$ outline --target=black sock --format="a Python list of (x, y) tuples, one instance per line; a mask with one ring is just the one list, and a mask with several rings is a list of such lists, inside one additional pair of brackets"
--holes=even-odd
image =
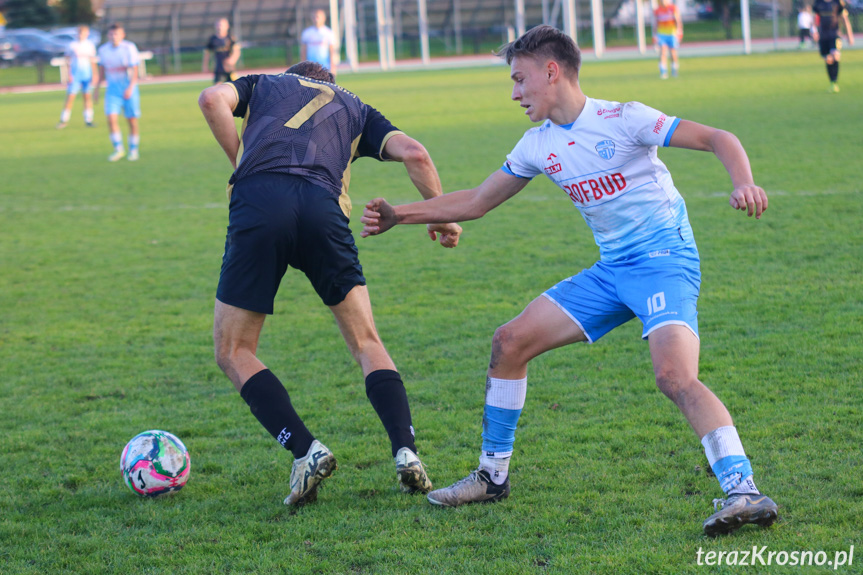
[(407, 447), (416, 453), (410, 410), (406, 393), (401, 377), (397, 371), (389, 370), (379, 370), (369, 374), (365, 379), (367, 396), (383, 424), (391, 441), (392, 453), (394, 458), (400, 448)]
[(282, 445), (293, 453), (296, 458), (305, 457), (314, 439), (291, 404), (288, 392), (276, 376), (270, 370), (265, 369), (252, 376), (241, 389), (241, 396), (249, 406), (252, 413), (269, 433)]
[(827, 64), (827, 69), (829, 78), (831, 82), (837, 82), (838, 80), (839, 66), (839, 62), (835, 62), (831, 64)]

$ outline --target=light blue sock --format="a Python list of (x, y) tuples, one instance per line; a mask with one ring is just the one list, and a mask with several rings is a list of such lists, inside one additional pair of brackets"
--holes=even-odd
[(487, 377), (486, 397), (484, 409), (482, 453), (480, 457), (480, 468), (486, 470), (495, 484), (501, 484), (507, 479), (509, 462), (512, 453), (517, 423), (524, 405), (526, 394), (526, 378), (518, 380), (506, 380)]

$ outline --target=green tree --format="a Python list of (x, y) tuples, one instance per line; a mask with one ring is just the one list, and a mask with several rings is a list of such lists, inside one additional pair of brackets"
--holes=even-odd
[(59, 0), (56, 4), (56, 9), (62, 22), (69, 24), (90, 24), (96, 19), (92, 7), (91, 0)]
[(4, 12), (8, 22), (7, 27), (12, 28), (35, 27), (47, 27), (55, 24), (57, 20), (57, 16), (53, 9), (48, 5), (47, 0), (6, 0)]

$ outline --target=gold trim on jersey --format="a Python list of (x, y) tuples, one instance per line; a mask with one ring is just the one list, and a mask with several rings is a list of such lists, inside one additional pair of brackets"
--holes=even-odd
[[(241, 162), (244, 150), (243, 139), (243, 135), (247, 125), (250, 113), (250, 105), (248, 105), (246, 113), (243, 119), (243, 121), (239, 135), (239, 145), (236, 160), (236, 165), (239, 166)], [(227, 198), (230, 201), (233, 189), (233, 184), (229, 183), (226, 189)]]
[(349, 189), (351, 175), (350, 174), (351, 166), (353, 159), (357, 157), (357, 150), (362, 135), (358, 135), (353, 141), (351, 145), (351, 155), (342, 177), (342, 182), (341, 193), (339, 197), (339, 204), (345, 216), (349, 218), (352, 210), (352, 203), (348, 194), (348, 187)]
[(395, 161), (393, 160), (389, 160), (384, 157), (384, 149), (389, 139), (394, 136), (399, 135), (405, 135), (400, 131), (396, 130), (387, 134), (382, 141), (379, 152), (379, 157), (384, 161)]
[[(247, 125), (250, 114), (250, 103), (249, 101), (247, 108), (239, 134), (239, 144), (236, 158), (235, 159), (235, 165), (239, 167), (244, 150), (243, 139), (243, 135)], [(226, 194), (229, 201), (230, 201), (233, 189), (233, 184), (228, 182), (226, 189)], [(232, 111), (236, 109), (236, 107), (239, 103), (239, 95), (236, 88), (233, 84), (228, 83), (229, 86), (234, 89), (235, 93), (237, 93), (237, 102)], [(255, 86), (251, 89), (254, 91)]]
[(239, 95), (235, 85), (229, 82), (224, 82), (223, 85), (226, 85), (230, 87), (234, 90), (236, 97), (237, 95), (237, 100), (231, 110), (233, 112), (239, 104)]
[[(339, 197), (339, 204), (345, 216), (349, 218), (352, 210), (352, 203), (348, 194), (348, 190), (351, 176), (350, 171), (353, 160), (358, 157), (357, 151), (362, 134), (351, 143), (351, 155), (344, 173), (343, 172), (342, 181), (341, 193)], [(404, 135), (402, 131), (394, 130), (386, 135), (383, 140), (379, 152), (379, 157), (385, 161), (392, 161), (384, 159), (383, 154), (384, 148), (388, 140), (395, 135)]]

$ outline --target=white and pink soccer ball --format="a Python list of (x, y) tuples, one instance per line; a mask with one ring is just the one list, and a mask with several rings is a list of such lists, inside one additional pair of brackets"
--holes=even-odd
[(150, 430), (138, 434), (128, 442), (121, 455), (120, 466), (124, 481), (131, 490), (141, 497), (154, 497), (178, 491), (186, 484), (190, 473), (190, 457), (187, 449), (180, 439), (168, 432), (160, 430)]

